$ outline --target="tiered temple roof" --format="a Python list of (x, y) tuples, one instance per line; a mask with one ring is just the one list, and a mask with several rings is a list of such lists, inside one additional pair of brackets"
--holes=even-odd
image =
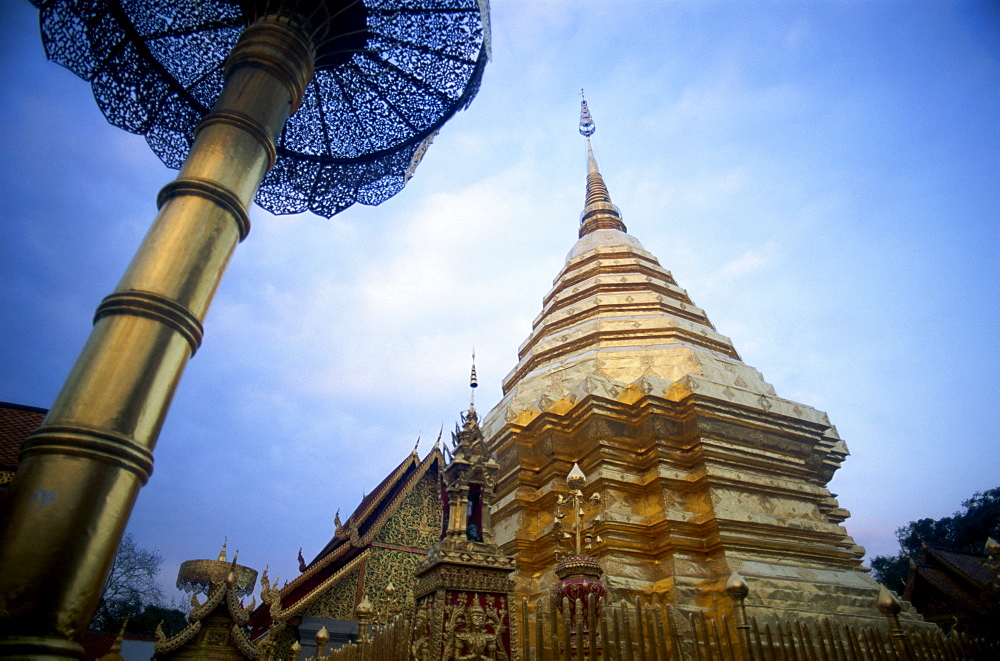
[(996, 616), (1000, 607), (1000, 589), (997, 572), (987, 566), (987, 557), (932, 547), (924, 544), (917, 558), (910, 560), (910, 568), (903, 596), (917, 608), (925, 618), (948, 630), (954, 629), (968, 633), (996, 638)]

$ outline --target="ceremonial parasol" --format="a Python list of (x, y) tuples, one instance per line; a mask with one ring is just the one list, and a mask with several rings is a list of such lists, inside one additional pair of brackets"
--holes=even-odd
[(437, 130), (475, 96), (489, 52), (487, 10), (476, 0), (45, 0), (37, 2), (47, 55), (90, 82), (99, 106), (111, 123), (144, 136), (158, 157), (181, 172), (158, 195), (159, 214), (116, 289), (97, 306), (92, 334), (41, 427), (24, 442), (20, 465), (0, 512), (0, 657), (83, 658), (79, 641), (95, 609), (138, 491), (152, 472), (154, 445), (185, 365), (201, 344), (204, 317), (234, 248), (250, 231), (248, 207), (252, 200), (275, 213), (310, 211), (329, 217), (356, 202), (375, 205), (401, 190)]

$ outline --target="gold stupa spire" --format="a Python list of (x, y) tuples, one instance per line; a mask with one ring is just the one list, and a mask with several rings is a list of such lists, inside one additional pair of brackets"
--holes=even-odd
[(608, 229), (626, 232), (626, 227), (622, 220), (620, 211), (612, 202), (606, 185), (597, 165), (590, 139), (596, 128), (581, 89), (581, 114), (579, 131), (587, 140), (587, 177), (585, 207), (581, 217), (579, 233), (580, 238), (597, 230)]
[(471, 391), (470, 398), (470, 412), (474, 412), (474, 398), (475, 390), (478, 386), (477, 375), (475, 365), (475, 350), (473, 347), (472, 356), (472, 364), (470, 378), (470, 387)]

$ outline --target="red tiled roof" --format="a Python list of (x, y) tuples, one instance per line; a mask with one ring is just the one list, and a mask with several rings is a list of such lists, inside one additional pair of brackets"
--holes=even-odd
[(0, 402), (0, 470), (15, 470), (19, 462), (20, 449), (23, 442), (28, 435), (39, 427), (46, 413), (46, 409), (3, 402)]
[[(117, 634), (97, 633), (89, 632), (84, 633), (80, 641), (84, 648), (85, 659), (89, 661), (98, 661), (100, 658), (109, 653), (117, 637)], [(130, 641), (155, 642), (155, 639), (132, 634), (126, 634), (123, 640)]]
[(117, 636), (113, 634), (106, 634), (87, 632), (82, 637), (80, 641), (84, 648), (85, 658), (89, 660), (96, 660), (108, 653)]

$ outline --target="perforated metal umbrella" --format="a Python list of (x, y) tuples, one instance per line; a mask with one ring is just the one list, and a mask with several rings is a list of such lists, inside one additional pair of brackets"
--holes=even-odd
[(275, 214), (309, 211), (328, 217), (357, 202), (375, 206), (401, 190), (429, 142), (445, 122), (474, 99), (489, 55), (488, 7), (476, 0), (331, 0), (322, 1), (150, 0), (34, 0), (41, 10), (41, 28), (47, 56), (91, 83), (99, 107), (113, 125), (144, 136), (155, 153), (171, 168), (180, 168), (194, 139), (194, 129), (211, 108), (222, 90), (225, 62), (245, 28), (263, 14), (278, 12), (307, 14), (317, 49), (315, 74), (305, 90), (301, 105), (288, 121), (277, 145), (277, 161), (257, 191), (256, 202)]

